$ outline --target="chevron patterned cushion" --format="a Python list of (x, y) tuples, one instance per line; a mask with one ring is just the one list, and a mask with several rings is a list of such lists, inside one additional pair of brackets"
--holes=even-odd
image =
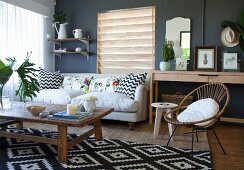
[(128, 96), (132, 99), (134, 99), (135, 95), (135, 91), (137, 87), (141, 84), (144, 84), (146, 79), (147, 74), (146, 72), (144, 73), (138, 74), (136, 75), (132, 74), (132, 73), (128, 75), (124, 78), (120, 80), (119, 84), (115, 92), (122, 93)]
[(53, 73), (48, 71), (41, 68), (39, 68), (40, 70), (38, 76), (38, 80), (40, 87), (40, 89), (58, 89), (61, 85), (62, 80), (61, 76), (59, 72), (55, 72)]

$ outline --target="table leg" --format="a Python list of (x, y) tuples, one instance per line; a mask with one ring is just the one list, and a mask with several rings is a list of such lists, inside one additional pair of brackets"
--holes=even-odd
[(65, 163), (63, 164), (67, 163), (68, 157), (68, 146), (67, 131), (67, 126), (58, 125), (58, 161), (61, 163)]
[(101, 125), (101, 120), (98, 120), (94, 122), (95, 136), (97, 139), (102, 140), (103, 140), (102, 130)]
[(155, 121), (154, 129), (154, 133), (153, 137), (154, 139), (157, 138), (158, 134), (159, 134), (159, 130), (160, 128), (162, 115), (165, 110), (161, 108), (157, 108), (156, 110)]
[[(171, 136), (175, 128), (175, 126), (173, 124), (169, 123), (168, 122), (169, 135)], [(170, 109), (168, 109), (167, 108), (166, 113), (168, 113), (172, 110)], [(173, 117), (173, 113), (169, 114), (169, 117), (172, 118)], [(173, 137), (172, 136), (171, 141), (173, 141)]]
[(150, 92), (149, 105), (149, 124), (151, 125), (153, 122), (153, 109), (151, 105), (153, 102), (153, 95), (154, 91), (153, 80), (152, 81), (153, 77), (153, 73), (151, 76), (150, 85), (150, 89), (149, 94)]
[(17, 129), (23, 129), (23, 123), (24, 122), (20, 121), (16, 124)]

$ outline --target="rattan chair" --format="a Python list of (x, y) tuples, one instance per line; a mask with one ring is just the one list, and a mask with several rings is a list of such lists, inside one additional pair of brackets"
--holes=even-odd
[[(230, 98), (230, 94), (228, 89), (224, 84), (218, 83), (211, 83), (200, 86), (188, 94), (181, 102), (177, 108), (168, 113), (164, 115), (166, 122), (170, 123), (176, 126), (173, 132), (168, 141), (166, 146), (168, 146), (172, 137), (174, 134), (177, 128), (177, 126), (186, 126), (192, 128), (192, 133), (191, 131), (192, 137), (192, 143), (191, 148), (192, 154), (193, 156), (193, 149), (194, 133), (196, 133), (197, 139), (197, 143), (198, 141), (198, 137), (197, 133), (200, 132), (207, 132), (208, 130), (212, 130), (219, 144), (225, 155), (226, 155), (226, 153), (214, 130), (215, 124), (219, 121), (220, 117), (224, 112), (229, 102)], [(189, 96), (193, 96), (195, 100), (198, 100), (206, 98), (211, 98), (215, 100), (219, 105), (219, 110), (217, 114), (207, 119), (195, 122), (179, 122), (176, 117), (182, 110), (186, 109), (187, 106), (182, 107), (182, 105)], [(170, 116), (172, 112), (173, 112), (175, 116), (174, 117), (170, 117)]]

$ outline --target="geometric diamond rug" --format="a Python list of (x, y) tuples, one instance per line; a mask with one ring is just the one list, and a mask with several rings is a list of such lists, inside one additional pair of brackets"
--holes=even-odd
[[(191, 156), (191, 150), (177, 148), (151, 144), (145, 144), (108, 139), (100, 141), (92, 137), (83, 141), (72, 148), (69, 149), (68, 154), (68, 164), (60, 164), (57, 160), (57, 148), (53, 145), (21, 140), (6, 138), (0, 138), (0, 169), (3, 170), (8, 169), (13, 170), (17, 169), (26, 170), (41, 170), (84, 169), (98, 169), (111, 170), (109, 169), (119, 170), (138, 169), (153, 170), (172, 169), (170, 170), (185, 169), (212, 169), (210, 152), (206, 151), (194, 151), (194, 157)], [(29, 128), (18, 130), (14, 128), (8, 128), (7, 131), (18, 131), (18, 133), (31, 134), (39, 136), (43, 136), (57, 138), (57, 132), (35, 130)], [(69, 140), (77, 136), (74, 134), (69, 134), (68, 136)]]

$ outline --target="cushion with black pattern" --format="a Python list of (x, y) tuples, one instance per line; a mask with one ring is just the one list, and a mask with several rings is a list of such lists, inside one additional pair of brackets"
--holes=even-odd
[(62, 80), (62, 78), (59, 72), (51, 72), (46, 70), (42, 68), (38, 68), (40, 69), (38, 76), (38, 80), (40, 88), (41, 89), (57, 89), (61, 86)]
[(144, 84), (146, 79), (147, 73), (145, 72), (146, 73), (142, 73), (134, 75), (133, 73), (132, 73), (128, 75), (122, 79), (120, 80), (119, 84), (116, 89), (115, 92), (120, 93), (122, 93), (128, 96), (132, 99), (134, 99), (135, 95), (136, 88), (141, 84)]

